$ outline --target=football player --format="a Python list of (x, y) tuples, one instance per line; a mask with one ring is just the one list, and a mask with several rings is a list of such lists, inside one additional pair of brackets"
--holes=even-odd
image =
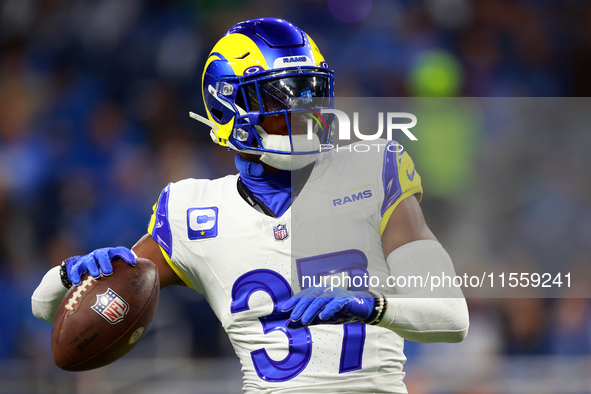
[[(158, 268), (162, 288), (172, 285), (188, 286), (204, 294), (226, 331), (242, 364), (244, 392), (380, 392), (405, 393), (403, 339), (424, 342), (460, 342), (468, 331), (468, 308), (460, 290), (454, 288), (430, 294), (421, 286), (412, 287), (387, 281), (389, 277), (423, 278), (436, 273), (455, 274), (451, 259), (426, 225), (418, 202), (422, 193), (421, 180), (408, 153), (393, 141), (382, 141), (381, 149), (365, 153), (331, 149), (331, 121), (321, 111), (333, 108), (333, 73), (310, 36), (285, 20), (264, 18), (237, 23), (213, 48), (205, 64), (202, 86), (207, 118), (191, 113), (192, 117), (210, 126), (212, 141), (237, 153), (235, 161), (239, 174), (213, 180), (189, 179), (167, 185), (158, 199), (146, 234), (131, 250), (123, 247), (98, 249), (87, 255), (70, 258), (48, 272), (32, 297), (34, 315), (50, 323), (68, 286), (79, 284), (84, 272), (96, 277), (114, 274), (110, 261), (118, 257), (133, 265), (137, 256), (152, 260)], [(331, 286), (335, 277), (342, 281), (340, 288)]]

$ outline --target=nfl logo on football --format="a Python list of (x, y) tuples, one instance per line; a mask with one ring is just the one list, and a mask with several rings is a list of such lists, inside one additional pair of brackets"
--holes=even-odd
[(278, 226), (274, 227), (273, 228), (275, 240), (280, 241), (284, 241), (289, 236), (287, 230), (286, 225), (279, 224)]
[(111, 324), (116, 324), (123, 321), (129, 309), (129, 304), (112, 289), (108, 288), (108, 290), (104, 293), (97, 295), (97, 300), (91, 308), (105, 319)]

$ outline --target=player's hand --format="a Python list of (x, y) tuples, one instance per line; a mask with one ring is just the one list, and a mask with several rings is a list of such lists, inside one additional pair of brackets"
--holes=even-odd
[(128, 248), (122, 247), (108, 247), (97, 249), (85, 256), (74, 256), (65, 261), (67, 276), (73, 285), (79, 285), (81, 281), (81, 276), (88, 272), (95, 278), (99, 278), (101, 275), (110, 276), (113, 272), (111, 261), (120, 258), (128, 264), (134, 266), (135, 264), (135, 256)]
[(375, 300), (370, 293), (363, 291), (349, 291), (338, 288), (320, 287), (311, 287), (302, 291), (295, 295), (283, 305), (281, 309), (285, 312), (292, 310), (287, 326), (289, 328), (298, 328), (310, 325), (323, 324), (344, 324), (364, 322), (369, 318), (375, 307)]

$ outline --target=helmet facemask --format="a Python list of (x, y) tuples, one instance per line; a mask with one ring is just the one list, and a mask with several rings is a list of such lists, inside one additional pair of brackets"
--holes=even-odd
[[(282, 170), (293, 170), (301, 168), (313, 162), (319, 153), (331, 145), (333, 121), (319, 113), (323, 109), (333, 108), (333, 76), (331, 71), (325, 68), (307, 67), (296, 67), (298, 68), (262, 73), (255, 78), (251, 77), (239, 78), (235, 103), (237, 113), (232, 132), (227, 144), (235, 150), (261, 155), (261, 162)], [(284, 117), (285, 129), (271, 133), (264, 129), (265, 120), (274, 117)]]

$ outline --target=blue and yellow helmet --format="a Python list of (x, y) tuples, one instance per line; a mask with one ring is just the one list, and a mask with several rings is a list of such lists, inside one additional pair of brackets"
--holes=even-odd
[[(262, 18), (241, 22), (230, 28), (224, 37), (217, 42), (207, 59), (202, 79), (202, 92), (208, 120), (194, 114), (190, 115), (210, 126), (212, 139), (220, 145), (239, 151), (262, 154), (266, 152), (278, 154), (309, 154), (310, 152), (294, 150), (293, 137), (296, 133), (290, 120), (296, 112), (299, 119), (307, 117), (322, 147), (331, 143), (331, 127), (319, 113), (321, 108), (333, 108), (333, 97), (334, 75), (314, 42), (304, 31), (284, 20), (273, 18)], [(265, 134), (260, 125), (267, 116), (286, 116), (291, 148), (271, 149), (260, 138)]]

